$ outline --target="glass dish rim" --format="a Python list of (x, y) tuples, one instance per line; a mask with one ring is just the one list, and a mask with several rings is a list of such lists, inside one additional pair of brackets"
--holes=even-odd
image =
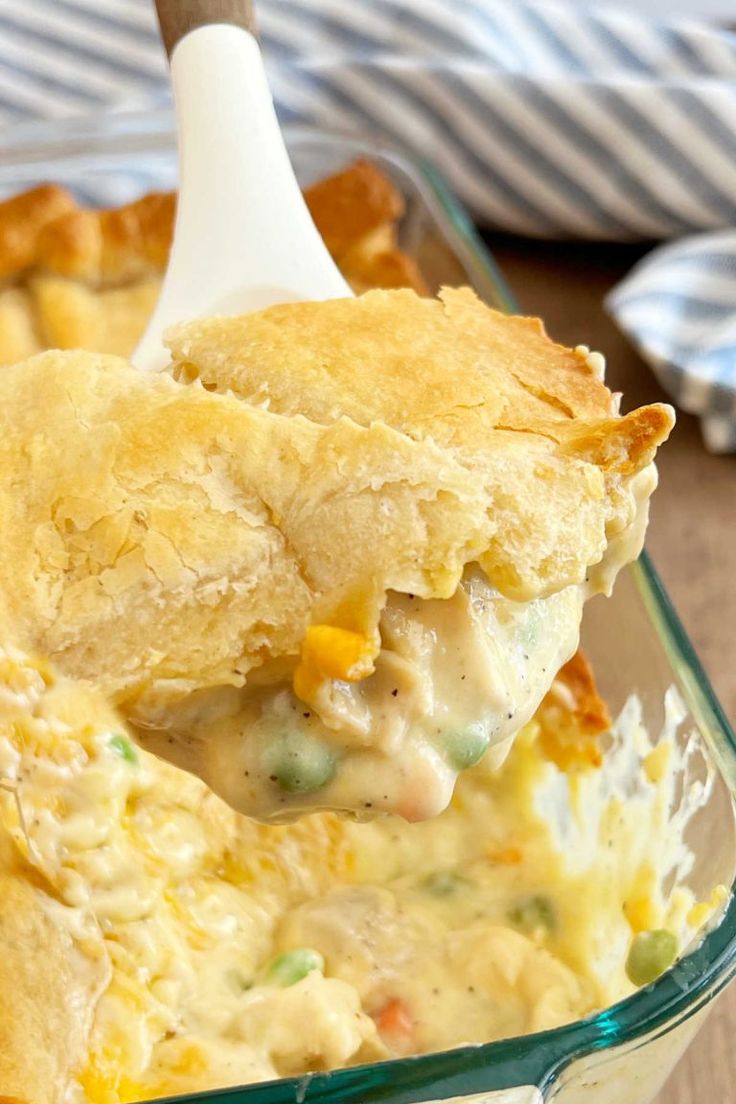
[[(549, 1031), (482, 1044), (311, 1075), (165, 1098), (178, 1101), (260, 1093), (260, 1101), (306, 1100), (319, 1093), (324, 1100), (355, 1100), (354, 1092), (370, 1091), (383, 1083), (393, 1102), (417, 1100), (433, 1084), (461, 1078), (464, 1095), (528, 1086), (545, 1087), (577, 1058), (631, 1043), (693, 1014), (721, 990), (736, 972), (736, 882), (734, 892), (717, 926), (708, 932), (700, 944), (657, 981), (602, 1012)], [(417, 158), (357, 133), (324, 133), (304, 127), (286, 127), (288, 137), (294, 141), (320, 143), (389, 161), (410, 178), (446, 239), (475, 280), (492, 289), (495, 302), (512, 313), (519, 309), (502, 275), (465, 209), (437, 169), (425, 159)], [(103, 154), (106, 147), (118, 153), (128, 137), (135, 152), (162, 152), (174, 142), (173, 114), (167, 107), (151, 112), (127, 112), (107, 116), (103, 122), (96, 116), (10, 126), (0, 137), (0, 166), (8, 169), (68, 156), (72, 159), (90, 151)], [(649, 556), (645, 552), (630, 569), (663, 648), (686, 688), (687, 704), (700, 728), (708, 733), (711, 749), (731, 793), (736, 795), (736, 738)], [(400, 1087), (390, 1074), (401, 1070)], [(369, 1073), (371, 1086), (360, 1082)]]

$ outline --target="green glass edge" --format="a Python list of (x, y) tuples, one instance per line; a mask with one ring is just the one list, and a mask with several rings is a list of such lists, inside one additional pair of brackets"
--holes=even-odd
[[(587, 1055), (623, 1045), (635, 1046), (637, 1041), (689, 1018), (715, 997), (736, 974), (736, 881), (733, 894), (718, 926), (706, 935), (701, 944), (655, 983), (590, 1018), (551, 1031), (466, 1048), (265, 1083), (165, 1098), (169, 1101), (201, 1100), (229, 1104), (362, 1104), (371, 1103), (407, 1104), (536, 1085), (541, 1090), (555, 1081), (572, 1061)], [(698, 725), (705, 734), (732, 793), (736, 793), (736, 739), (651, 560), (645, 552), (632, 569), (638, 589), (668, 657), (680, 681), (680, 689)], [(451, 228), (452, 243), (481, 294), (511, 314), (519, 310), (514, 297), (471, 220), (438, 171), (430, 163), (391, 152), (392, 159), (418, 174), (442, 211), (444, 232)]]
[(725, 714), (655, 567), (646, 549), (632, 568), (637, 588), (652, 619), (669, 660), (678, 673), (686, 694), (689, 707), (700, 728), (708, 733), (718, 765), (732, 792), (736, 796), (736, 734)]
[(518, 305), (500, 270), (479, 234), (469, 214), (457, 199), (442, 175), (431, 162), (424, 159), (416, 159), (410, 163), (422, 176), (441, 208), (444, 216), (442, 228), (447, 237), (447, 226), (452, 227), (454, 239), (452, 243), (458, 256), (462, 259), (473, 276), (473, 282), (483, 298), (492, 301), (494, 306), (509, 313), (518, 313)]

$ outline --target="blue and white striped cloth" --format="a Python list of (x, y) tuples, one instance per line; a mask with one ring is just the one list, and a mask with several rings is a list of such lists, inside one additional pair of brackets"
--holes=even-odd
[[(282, 118), (328, 129), (364, 130), (435, 161), (480, 221), (527, 235), (618, 240), (678, 238), (649, 256), (609, 298), (607, 307), (653, 366), (677, 403), (703, 417), (707, 447), (736, 451), (736, 35), (687, 20), (648, 20), (630, 12), (515, 0), (257, 0), (258, 19), (274, 95)], [(121, 107), (137, 108), (167, 103), (166, 73), (151, 0), (2, 0), (0, 7), (0, 123)], [(154, 172), (138, 157), (129, 178), (152, 185)]]
[[(606, 307), (652, 367), (679, 407), (700, 417), (706, 446), (713, 452), (736, 452), (736, 228), (688, 237), (658, 248), (642, 260), (607, 298)], [(733, 512), (736, 520), (736, 491)]]

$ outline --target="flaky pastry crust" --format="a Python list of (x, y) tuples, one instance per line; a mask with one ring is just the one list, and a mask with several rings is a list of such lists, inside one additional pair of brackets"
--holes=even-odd
[(62, 218), (75, 210), (76, 204), (71, 194), (64, 189), (54, 185), (42, 185), (0, 203), (0, 279), (7, 279), (20, 273), (36, 263), (38, 242), (45, 227), (55, 220)]
[(493, 582), (506, 595), (523, 600), (581, 582), (588, 567), (603, 556), (608, 535), (628, 525), (635, 507), (625, 485), (628, 477), (646, 467), (673, 424), (672, 408), (656, 403), (619, 418), (610, 392), (591, 370), (584, 355), (549, 341), (539, 320), (503, 315), (484, 306), (469, 289), (444, 289), (439, 300), (421, 299), (409, 291), (371, 292), (356, 300), (290, 304), (243, 317), (200, 320), (174, 328), (167, 337), (176, 373), (222, 391), (231, 390), (251, 404), (265, 403), (273, 413), (304, 416), (325, 425), (344, 415), (367, 427), (378, 420), (419, 441), (433, 440), (475, 473), (489, 499), (490, 544), (479, 560)]
[(610, 729), (612, 721), (607, 705), (600, 695), (590, 663), (582, 651), (578, 651), (560, 670), (534, 716), (540, 727), (540, 741), (543, 753), (563, 771), (602, 766), (604, 757), (598, 738)]
[[(637, 509), (620, 470), (644, 468), (672, 423), (668, 408), (655, 406), (620, 419), (612, 413), (610, 395), (576, 354), (552, 344), (534, 322), (495, 315), (467, 292), (446, 292), (443, 302), (417, 299), (411, 292), (374, 292), (360, 299), (277, 308), (244, 318), (196, 323), (176, 330), (171, 340), (176, 360), (196, 365), (207, 386), (234, 386), (248, 401), (162, 376), (145, 376), (119, 360), (87, 354), (47, 353), (4, 371), (0, 415), (0, 503), (5, 529), (0, 552), (0, 628), (21, 647), (52, 657), (72, 676), (93, 679), (141, 720), (150, 706), (210, 685), (242, 685), (248, 670), (270, 660), (296, 661), (309, 624), (330, 624), (362, 633), (376, 652), (380, 613), (389, 590), (437, 598), (452, 596), (468, 563), (479, 562), (502, 592), (521, 600), (580, 583), (606, 550), (607, 532), (625, 527)], [(599, 467), (601, 442), (614, 441)]]
[(117, 702), (147, 693), (180, 695), (200, 686), (241, 683), (247, 671), (267, 657), (295, 656), (311, 620), (337, 619), (375, 635), (380, 606), (388, 588), (436, 596), (452, 594), (465, 563), (483, 549), (486, 526), (483, 491), (472, 474), (431, 441), (416, 442), (380, 423), (365, 429), (346, 418), (324, 427), (300, 417), (286, 418), (173, 380), (141, 374), (122, 361), (86, 354), (47, 353), (4, 371), (0, 420), (0, 507), (5, 525), (0, 551), (0, 623), (4, 637), (55, 659), (69, 674), (96, 679)]
[[(0, 277), (7, 285), (0, 288), (0, 364), (11, 364), (48, 348), (79, 348), (125, 356), (131, 355), (156, 304), (173, 234), (176, 201), (174, 193), (151, 193), (121, 207), (109, 210), (80, 209), (68, 191), (48, 184), (0, 203)], [(372, 287), (409, 287), (423, 294), (428, 290), (414, 261), (398, 247), (396, 222), (403, 212), (403, 199), (393, 183), (369, 162), (362, 160), (305, 190), (305, 197), (315, 219), (348, 282), (357, 293)]]
[(143, 277), (162, 273), (166, 265), (173, 232), (176, 199), (174, 193), (150, 193), (130, 204), (111, 210), (74, 210), (45, 225), (39, 235), (36, 247), (36, 265), (45, 271), (100, 286), (125, 283)]
[(393, 223), (403, 214), (404, 208), (402, 197), (390, 180), (365, 159), (359, 159), (348, 168), (312, 185), (305, 190), (305, 200), (312, 216), (320, 231), (328, 249), (337, 260), (358, 242), (379, 228)]

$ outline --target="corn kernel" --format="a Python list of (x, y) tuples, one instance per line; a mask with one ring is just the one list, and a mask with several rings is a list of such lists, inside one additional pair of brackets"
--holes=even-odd
[(636, 895), (625, 900), (623, 908), (626, 918), (633, 932), (638, 934), (639, 932), (655, 929), (657, 921), (657, 911), (651, 898), (646, 895)]
[(330, 625), (313, 625), (308, 628), (302, 645), (300, 662), (294, 676), (294, 689), (297, 696), (308, 702), (326, 679), (338, 679), (348, 681), (358, 681), (372, 672), (372, 661), (376, 650), (364, 634)]
[(717, 886), (706, 900), (695, 904), (690, 910), (687, 915), (687, 922), (690, 927), (694, 929), (699, 929), (709, 920), (714, 913), (728, 898), (728, 890), (723, 886)]

